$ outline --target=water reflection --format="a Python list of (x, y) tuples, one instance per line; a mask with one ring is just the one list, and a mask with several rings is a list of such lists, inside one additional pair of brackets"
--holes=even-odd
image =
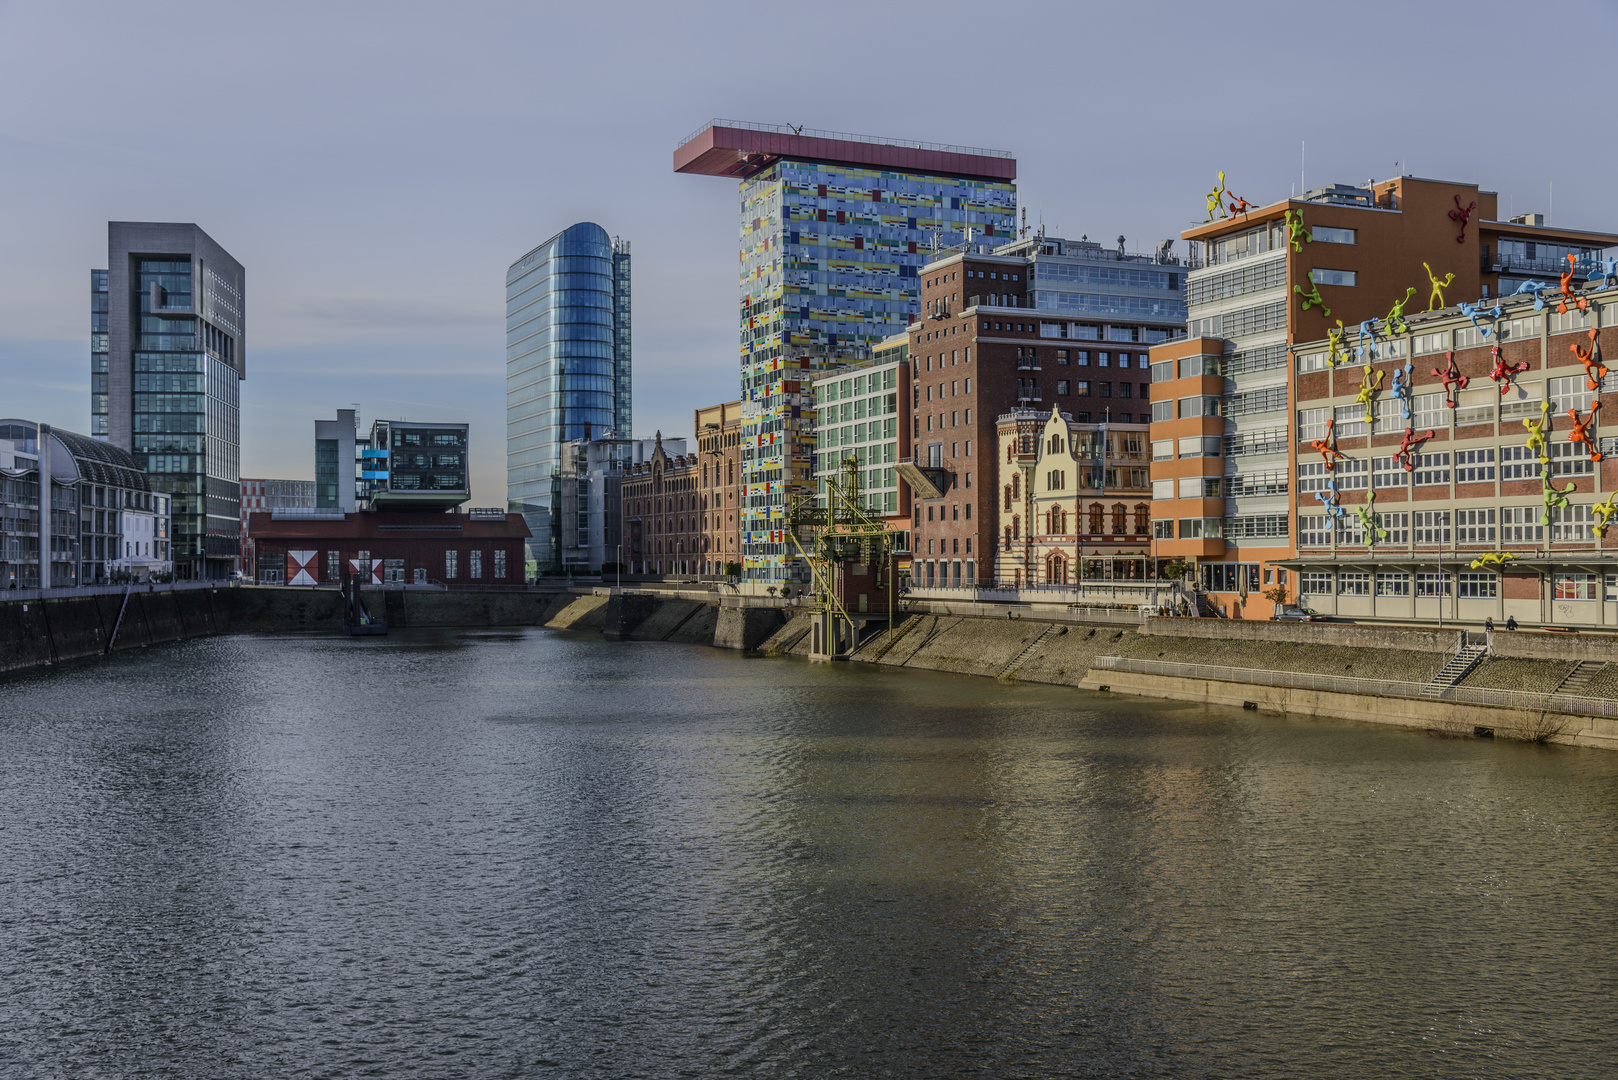
[(0, 1075), (41, 1076), (857, 1076), (1606, 1076), (1618, 1055), (1600, 1007), (1616, 989), (1614, 756), (1452, 739), (945, 676), (762, 660), (680, 646), (607, 642), (536, 632), (412, 632), (384, 639), (234, 638), (186, 643), (0, 682), (6, 750), (0, 768)]

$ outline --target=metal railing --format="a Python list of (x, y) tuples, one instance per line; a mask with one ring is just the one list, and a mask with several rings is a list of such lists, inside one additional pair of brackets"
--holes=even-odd
[(810, 138), (830, 139), (876, 145), (1007, 159), (1014, 158), (1013, 152), (948, 144), (941, 144), (870, 136), (799, 127), (787, 124), (766, 124), (715, 118), (696, 129), (678, 142), (676, 148), (684, 145), (712, 126)]
[(1095, 657), (1093, 669), (1200, 679), (1223, 682), (1325, 691), (1329, 692), (1462, 703), (1574, 715), (1618, 717), (1618, 698), (1582, 697), (1571, 695), (1465, 687), (1449, 687), (1436, 697), (1423, 697), (1421, 691), (1433, 677), (1430, 673), (1426, 682), (1367, 679), (1262, 669), (1247, 669), (1210, 665), (1177, 663), (1110, 656)]

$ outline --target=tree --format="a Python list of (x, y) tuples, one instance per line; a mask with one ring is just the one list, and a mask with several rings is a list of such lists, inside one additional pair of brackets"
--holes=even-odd
[(1275, 604), (1285, 604), (1288, 599), (1288, 586), (1283, 582), (1270, 589), (1264, 591), (1262, 594), (1264, 598)]

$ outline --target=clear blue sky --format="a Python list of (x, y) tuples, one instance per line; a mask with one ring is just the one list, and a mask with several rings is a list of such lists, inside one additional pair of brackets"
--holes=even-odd
[(1305, 141), (1307, 185), (1388, 177), (1401, 159), (1415, 175), (1479, 181), (1514, 212), (1548, 211), (1554, 183), (1554, 222), (1618, 231), (1610, 197), (1615, 151), (1602, 130), (1602, 66), (1618, 38), (1618, 10), (1608, 4), (1403, 4), (903, 3), (735, 4), (77, 3), (66, 0), (0, 0), (0, 413), (88, 429), (88, 269), (104, 265), (108, 219), (196, 221), (248, 267), (249, 379), (243, 384), (244, 474), (311, 477), (313, 419), (357, 401), (364, 416), (463, 419), (473, 423), (474, 504), (503, 504), (503, 276), (508, 263), (565, 225), (587, 218), (634, 242), (636, 433), (690, 434), (691, 409), (736, 393), (736, 186), (669, 170), (675, 142), (713, 116), (1008, 149), (1019, 157), (1022, 204), (1051, 231), (1149, 247), (1203, 216), (1203, 196), (1222, 167), (1233, 190), (1259, 203), (1291, 193)]

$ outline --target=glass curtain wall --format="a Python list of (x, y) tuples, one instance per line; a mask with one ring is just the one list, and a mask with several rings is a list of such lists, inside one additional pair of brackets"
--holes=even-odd
[(580, 223), (563, 231), (510, 267), (507, 280), (508, 496), (512, 511), (523, 513), (533, 535), (528, 557), (542, 568), (556, 565), (558, 552), (552, 538), (553, 478), (560, 472), (562, 448), (568, 441), (602, 436), (610, 432), (627, 437), (631, 420), (629, 246), (621, 241), (614, 242), (598, 224)]
[(108, 270), (91, 270), (91, 434), (98, 438), (106, 438), (108, 431), (108, 371), (109, 347)]

